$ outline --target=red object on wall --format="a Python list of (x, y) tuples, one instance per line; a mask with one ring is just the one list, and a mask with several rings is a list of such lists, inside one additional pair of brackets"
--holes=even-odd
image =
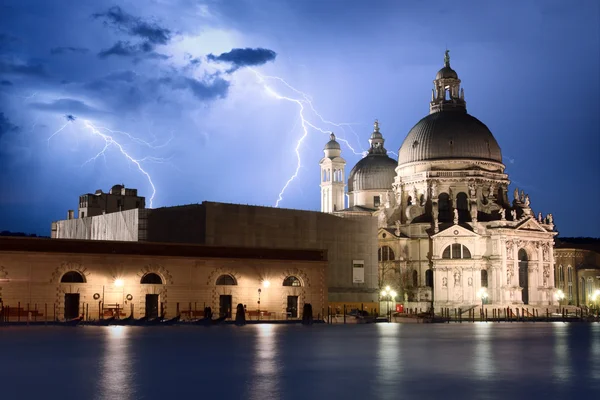
[(403, 313), (404, 309), (403, 304), (396, 304), (396, 312), (401, 313)]

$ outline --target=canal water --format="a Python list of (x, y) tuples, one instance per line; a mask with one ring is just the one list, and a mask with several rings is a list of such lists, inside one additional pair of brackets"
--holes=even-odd
[(177, 399), (181, 398), (230, 399), (508, 399), (582, 399), (597, 398), (600, 393), (600, 324), (531, 323), (395, 324), (369, 325), (315, 325), (310, 327), (269, 325), (198, 327), (1, 327), (0, 335), (0, 399)]

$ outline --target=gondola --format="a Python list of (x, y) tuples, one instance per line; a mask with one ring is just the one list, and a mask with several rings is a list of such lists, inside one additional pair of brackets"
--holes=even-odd
[(135, 320), (133, 317), (133, 315), (130, 315), (130, 316), (123, 319), (116, 319), (116, 318), (109, 322), (109, 325), (114, 325), (118, 326), (131, 325)]
[(76, 326), (80, 324), (83, 320), (83, 317), (79, 317), (65, 321), (59, 323), (60, 326)]
[(207, 326), (217, 325), (226, 320), (227, 316), (226, 315), (215, 319), (213, 319), (209, 317), (206, 317), (202, 319), (199, 319), (193, 322), (192, 323), (196, 325)]
[(180, 316), (179, 315), (175, 317), (167, 320), (163, 320), (161, 323), (162, 326), (168, 326), (176, 324), (180, 320)]
[(163, 322), (164, 318), (162, 316), (151, 319), (147, 319), (145, 323), (142, 325), (146, 326), (150, 326), (159, 325)]
[(102, 319), (86, 322), (86, 325), (95, 326), (107, 326), (111, 324), (114, 319), (115, 321), (115, 317), (114, 316), (106, 319)]

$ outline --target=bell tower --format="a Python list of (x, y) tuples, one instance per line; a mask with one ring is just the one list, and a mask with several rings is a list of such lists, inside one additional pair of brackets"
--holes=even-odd
[(430, 104), (430, 114), (441, 111), (446, 111), (450, 110), (466, 112), (466, 103), (464, 99), (464, 90), (460, 88), (461, 81), (458, 77), (458, 75), (450, 66), (450, 61), (449, 50), (445, 50), (444, 67), (439, 70), (434, 81), (434, 89), (432, 89), (432, 96)]
[(345, 207), (345, 168), (346, 162), (341, 156), (341, 148), (335, 137), (334, 133), (331, 133), (330, 140), (324, 147), (324, 158), (320, 160), (321, 180), (320, 186), (321, 188), (321, 212), (330, 213), (343, 210)]

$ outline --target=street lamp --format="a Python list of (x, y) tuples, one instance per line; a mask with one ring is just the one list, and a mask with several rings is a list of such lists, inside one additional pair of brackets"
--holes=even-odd
[(386, 286), (384, 290), (381, 291), (381, 297), (387, 301), (387, 306), (388, 322), (391, 322), (391, 316), (390, 301), (394, 300), (397, 295), (397, 293), (393, 290), (391, 290), (390, 286)]
[(560, 290), (557, 290), (555, 294), (555, 297), (558, 301), (560, 306), (562, 300), (565, 298), (565, 295), (563, 291), (559, 289)]
[(487, 299), (488, 295), (487, 288), (483, 287), (479, 289), (478, 293), (478, 297), (482, 298), (481, 299), (482, 309), (483, 312), (484, 302), (485, 304), (485, 299)]
[(591, 297), (591, 301), (596, 304), (594, 304), (596, 308), (598, 308), (598, 304), (595, 303), (599, 300), (600, 300), (600, 289), (596, 289), (593, 293)]

